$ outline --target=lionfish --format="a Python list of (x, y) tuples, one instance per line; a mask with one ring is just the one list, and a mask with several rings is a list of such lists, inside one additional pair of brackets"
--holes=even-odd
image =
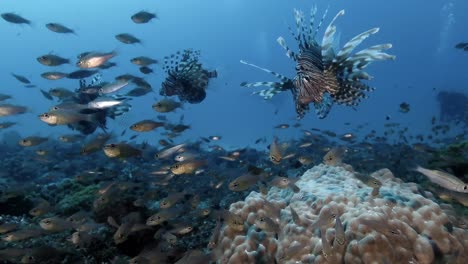
[(162, 84), (160, 91), (160, 95), (167, 96), (171, 96), (178, 95), (180, 101), (188, 102), (194, 104), (202, 102), (206, 96), (206, 89), (209, 83), (209, 79), (217, 77), (217, 72), (205, 70), (199, 61), (200, 51), (195, 51), (188, 49), (181, 52), (179, 51), (175, 54), (173, 54), (164, 58), (164, 64), (163, 68), (168, 76)]
[(276, 40), (286, 52), (287, 56), (296, 62), (296, 75), (293, 80), (277, 73), (242, 60), (241, 63), (254, 67), (278, 77), (281, 82), (269, 82), (241, 83), (241, 86), (250, 87), (265, 86), (270, 88), (253, 93), (261, 96), (267, 100), (279, 93), (288, 90), (292, 92), (298, 119), (302, 119), (309, 108), (309, 104), (313, 102), (318, 118), (326, 118), (334, 102), (335, 103), (353, 107), (358, 105), (362, 99), (367, 97), (366, 93), (375, 89), (360, 81), (372, 79), (370, 75), (364, 71), (367, 66), (374, 61), (394, 59), (396, 57), (382, 51), (391, 48), (392, 44), (384, 44), (373, 46), (355, 53), (351, 54), (358, 45), (371, 35), (378, 32), (380, 28), (373, 28), (358, 35), (347, 42), (337, 53), (334, 48), (336, 28), (335, 22), (338, 17), (344, 15), (344, 9), (338, 12), (326, 29), (321, 44), (317, 43), (316, 36), (326, 16), (327, 9), (315, 30), (314, 25), (317, 10), (315, 6), (310, 13), (310, 20), (308, 28), (305, 24), (304, 14), (298, 10), (294, 10), (297, 30), (295, 34), (289, 26), (289, 30), (299, 46), (298, 54), (291, 50), (282, 36)]

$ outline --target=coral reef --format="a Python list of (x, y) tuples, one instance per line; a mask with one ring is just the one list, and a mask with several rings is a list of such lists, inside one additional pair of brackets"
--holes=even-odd
[(218, 263), (384, 263), (433, 263), (438, 260), (444, 263), (465, 263), (468, 259), (468, 247), (466, 223), (454, 222), (453, 212), (450, 205), (440, 205), (432, 201), (433, 195), (428, 192), (421, 192), (416, 183), (405, 183), (398, 179), (386, 168), (373, 173), (369, 179), (376, 179), (382, 183), (378, 193), (372, 192), (372, 188), (356, 177), (358, 174), (347, 168), (318, 165), (306, 172), (295, 184), (302, 190), (295, 194), (291, 190), (272, 187), (265, 197), (254, 191), (243, 201), (232, 204), (230, 210), (213, 252), (217, 255)]

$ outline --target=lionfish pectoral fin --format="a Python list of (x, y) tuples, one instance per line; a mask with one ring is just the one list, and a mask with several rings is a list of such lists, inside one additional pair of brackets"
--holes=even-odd
[(267, 69), (245, 61), (244, 60), (240, 60), (240, 63), (251, 66), (252, 67), (256, 68), (265, 72), (269, 73), (273, 75), (279, 79), (283, 82), (288, 82), (289, 80), (290, 79), (280, 74)]
[(254, 94), (256, 94), (262, 97), (263, 97), (264, 100), (268, 100), (273, 99), (271, 98), (277, 94), (282, 92), (283, 91), (276, 88), (271, 88), (269, 89), (265, 89), (255, 92), (251, 93)]
[(285, 83), (275, 82), (262, 82), (248, 83), (244, 82), (240, 84), (242, 85), (240, 86), (249, 87), (258, 87), (263, 86), (270, 87), (270, 88), (257, 91), (256, 91), (251, 94), (256, 94), (262, 97), (264, 98), (262, 99), (268, 100), (270, 99), (277, 94), (281, 93), (281, 92), (285, 91), (283, 87), (284, 87)]

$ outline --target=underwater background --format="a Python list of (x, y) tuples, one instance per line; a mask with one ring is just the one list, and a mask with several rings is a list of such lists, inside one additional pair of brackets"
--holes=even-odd
[[(0, 123), (13, 122), (11, 126), (0, 127), (0, 235), (0, 260), (9, 263), (126, 263), (138, 255), (150, 263), (259, 263), (467, 263), (467, 210), (468, 146), (466, 137), (468, 124), (468, 35), (466, 31), (468, 2), (461, 0), (423, 1), (327, 0), (305, 1), (255, 0), (175, 0), (101, 1), (18, 0), (0, 2), (0, 14), (12, 13), (30, 21), (25, 23), (0, 19), (1, 38), (0, 59), (0, 95), (12, 96), (0, 102), (0, 110), (7, 105), (26, 107), (24, 113), (0, 114)], [(298, 119), (293, 97), (288, 90), (268, 100), (252, 93), (263, 88), (240, 86), (244, 82), (277, 81), (276, 77), (239, 62), (244, 60), (294, 79), (297, 64), (288, 57), (276, 38), (283, 36), (291, 49), (297, 51), (297, 42), (290, 32), (297, 32), (293, 9), (303, 10), (307, 27), (310, 7), (318, 9), (316, 21), (328, 10), (317, 36), (318, 44), (334, 15), (344, 8), (345, 14), (336, 20), (335, 46), (342, 47), (348, 40), (373, 27), (381, 28), (379, 32), (365, 40), (357, 50), (384, 43), (393, 44), (387, 52), (397, 58), (375, 63), (365, 70), (374, 78), (362, 81), (375, 89), (359, 105), (351, 107), (335, 104), (325, 118), (319, 118), (312, 107), (304, 118)], [(421, 239), (430, 239), (434, 256), (425, 260), (416, 249), (405, 258), (398, 259), (392, 255), (367, 259), (358, 254), (348, 257), (345, 252), (333, 252), (334, 260), (320, 257), (325, 247), (321, 210), (331, 201), (338, 205), (329, 227), (336, 242), (341, 214), (348, 243), (370, 232), (386, 234), (373, 225), (373, 231), (355, 227), (356, 235), (350, 235), (354, 219), (375, 207), (389, 205), (383, 201), (392, 200), (404, 210), (414, 208), (414, 200), (438, 213), (449, 215), (438, 222), (445, 229), (452, 251), (422, 230), (416, 230)], [(107, 109), (64, 111), (80, 121), (59, 125), (49, 125), (39, 115), (53, 112), (50, 108), (68, 100), (51, 95), (51, 88), (63, 87), (78, 96), (78, 88), (93, 87), (93, 77), (99, 76), (96, 85), (114, 82), (123, 73), (141, 77), (151, 86), (144, 96), (130, 96), (126, 93), (139, 86), (131, 82), (111, 95), (120, 95), (128, 108), (112, 119)], [(166, 62), (172, 61), (171, 55), (189, 49), (201, 52), (196, 59), (206, 71), (216, 73), (215, 77), (210, 76), (204, 100), (192, 103), (160, 94), (161, 85), (171, 77)], [(115, 66), (91, 75), (83, 78), (51, 80), (40, 77), (45, 72), (56, 71), (70, 73), (79, 69), (76, 64), (83, 52), (115, 52), (110, 60)], [(61, 228), (48, 230), (41, 224), (46, 218), (65, 219), (77, 212), (86, 212), (88, 220), (99, 226), (82, 232), (76, 223), (60, 222)], [(59, 136), (82, 133), (73, 125), (104, 112), (105, 125), (69, 144)], [(239, 257), (244, 250), (235, 247), (236, 236), (252, 237), (257, 246), (268, 240), (264, 250), (247, 248), (257, 253)], [(248, 214), (270, 206), (282, 211), (266, 214), (273, 222), (265, 229)], [(304, 217), (315, 224), (293, 220), (289, 208), (294, 203), (304, 212), (320, 199), (321, 203)], [(69, 63), (53, 67), (39, 63), (37, 58), (47, 54), (69, 59)], [(293, 233), (291, 223), (306, 229), (317, 240), (285, 239)], [(159, 61), (149, 66), (151, 73), (145, 74), (130, 59), (145, 56)], [(134, 123), (148, 120), (163, 122), (146, 134), (131, 128)], [(341, 197), (355, 195), (361, 211), (349, 214)], [(94, 152), (83, 156), (83, 149), (100, 135), (107, 138)], [(137, 23), (130, 18), (141, 10), (157, 15), (146, 23)], [(93, 235), (86, 244), (67, 240), (75, 231)], [(295, 241), (310, 251), (284, 253), (282, 246)], [(57, 33), (44, 26), (53, 22), (68, 26), (74, 33)], [(34, 234), (18, 240), (8, 240), (7, 233), (32, 229)], [(140, 39), (140, 43), (126, 44), (115, 37), (126, 32)], [(156, 111), (154, 103), (168, 98), (175, 100), (168, 102), (170, 111)], [(126, 222), (127, 242), (116, 242), (116, 233)], [(162, 210), (161, 202), (169, 197), (177, 205), (169, 212)], [(166, 220), (150, 225), (150, 217), (161, 212), (168, 213)], [(104, 150), (106, 142), (118, 145), (120, 153), (114, 156)], [(31, 136), (38, 146), (26, 147), (18, 142)], [(465, 190), (453, 190), (440, 181), (465, 185)], [(42, 252), (45, 246), (53, 247), (55, 259)], [(378, 187), (369, 185), (369, 177), (380, 180)], [(45, 212), (35, 215), (30, 211), (39, 206)], [(217, 233), (217, 245), (206, 246)], [(454, 95), (442, 101), (440, 92)], [(12, 75), (27, 77), (28, 85)], [(241, 189), (234, 187), (239, 177), (248, 175), (240, 180)], [(178, 242), (161, 245), (174, 236)], [(319, 178), (329, 174), (328, 185)], [(257, 205), (262, 198), (270, 205)], [(192, 222), (190, 231), (181, 228)], [(368, 194), (380, 188), (380, 195)], [(34, 256), (36, 260), (26, 260), (24, 256)], [(357, 189), (346, 190), (345, 183)], [(376, 196), (376, 205), (368, 200)], [(400, 225), (397, 232), (406, 233)]]

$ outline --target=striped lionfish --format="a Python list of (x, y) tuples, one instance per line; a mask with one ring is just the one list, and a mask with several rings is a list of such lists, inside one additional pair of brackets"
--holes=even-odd
[(209, 79), (217, 77), (217, 72), (205, 70), (199, 60), (200, 51), (195, 51), (188, 49), (164, 58), (164, 66), (163, 68), (166, 72), (168, 76), (162, 84), (160, 91), (160, 95), (167, 96), (171, 96), (178, 95), (180, 101), (188, 102), (194, 104), (202, 102), (206, 96), (206, 89), (209, 83)]
[(317, 11), (316, 7), (311, 9), (309, 28), (305, 24), (304, 14), (300, 11), (294, 10), (297, 31), (295, 34), (289, 26), (289, 30), (299, 45), (299, 52), (295, 53), (287, 46), (284, 38), (280, 37), (276, 40), (286, 51), (286, 55), (296, 62), (296, 76), (292, 79), (272, 71), (241, 60), (241, 63), (252, 66), (275, 76), (281, 80), (280, 82), (269, 82), (241, 83), (241, 86), (250, 87), (265, 86), (270, 88), (253, 93), (261, 96), (267, 100), (281, 92), (291, 90), (293, 95), (298, 119), (302, 119), (309, 108), (309, 104), (314, 103), (315, 109), (319, 118), (325, 118), (329, 112), (333, 103), (341, 104), (354, 107), (358, 105), (361, 100), (367, 97), (365, 93), (374, 90), (360, 81), (372, 79), (370, 75), (363, 70), (370, 64), (375, 61), (394, 59), (396, 57), (382, 51), (391, 48), (392, 44), (384, 44), (373, 46), (355, 53), (351, 54), (358, 45), (371, 35), (378, 32), (380, 28), (373, 28), (356, 36), (349, 41), (336, 53), (334, 49), (336, 28), (334, 23), (338, 17), (344, 15), (344, 9), (338, 12), (326, 29), (321, 44), (317, 43), (316, 36), (328, 11), (324, 15), (314, 31), (314, 23)]

